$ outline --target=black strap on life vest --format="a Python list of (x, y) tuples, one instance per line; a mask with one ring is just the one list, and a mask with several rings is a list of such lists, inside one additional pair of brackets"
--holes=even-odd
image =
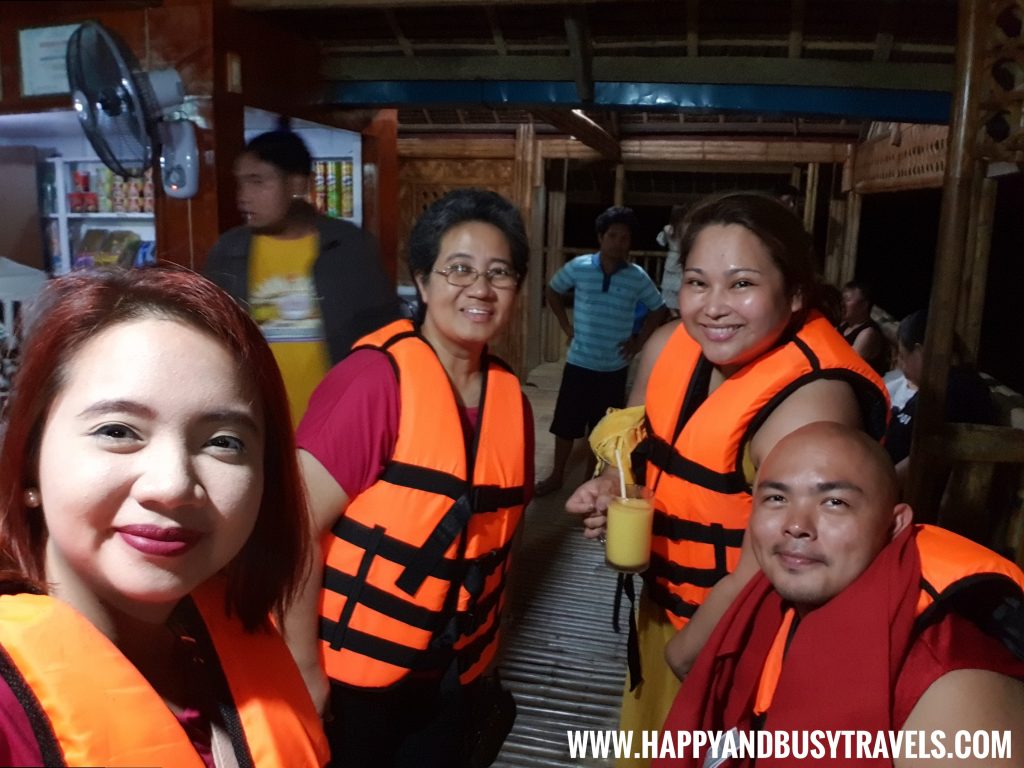
[(630, 691), (635, 690), (643, 681), (642, 668), (635, 608), (636, 600), (636, 594), (633, 579), (633, 574), (620, 572), (617, 577), (616, 588), (613, 609), (612, 627), (616, 633), (620, 633), (620, 607), (623, 594), (629, 599), (629, 619), (627, 639), (627, 666), (630, 678)]
[(985, 572), (973, 574), (955, 581), (946, 587), (941, 593), (925, 579), (921, 579), (921, 589), (930, 595), (934, 602), (916, 618), (915, 623), (919, 630), (942, 619), (947, 613), (956, 613), (969, 619), (984, 632), (997, 639), (1018, 659), (1024, 660), (1024, 594), (1017, 582), (1000, 573)]
[[(442, 630), (428, 649), (414, 648), (348, 627), (344, 635), (344, 647), (353, 652), (398, 667), (415, 671), (445, 671), (454, 660), (460, 673), (469, 669), (477, 662), (484, 651), (494, 639), (500, 628), (500, 623), (495, 615), (488, 630), (462, 648), (453, 648), (455, 638)], [(336, 631), (337, 623), (320, 616), (320, 637), (329, 637)], [(446, 625), (458, 629), (458, 618)]]
[(733, 471), (725, 473), (715, 471), (681, 455), (674, 446), (649, 431), (646, 440), (646, 452), (649, 461), (663, 472), (716, 492), (724, 494), (748, 493), (750, 487), (742, 472)]
[(381, 543), (385, 537), (385, 529), (381, 526), (375, 526), (370, 532), (353, 584), (353, 593), (349, 594), (338, 621), (328, 637), (331, 649), (336, 651), (346, 644), (346, 636), (350, 628), (350, 620), (355, 608), (359, 604), (363, 591), (366, 587), (366, 580), (371, 566), (376, 556)]
[[(378, 660), (412, 669), (435, 669), (451, 658), (451, 646), (460, 634), (471, 634), (479, 628), (499, 601), (505, 578), (483, 600), (477, 601), (486, 580), (495, 570), (505, 564), (513, 541), (512, 536), (504, 545), (472, 559), (443, 559), (429, 575), (450, 583), (446, 604), (451, 605), (435, 611), (408, 602), (366, 582), (366, 572), (374, 554), (403, 565), (416, 556), (418, 548), (385, 535), (382, 529), (368, 527), (344, 517), (335, 524), (333, 531), (338, 537), (365, 550), (357, 575), (351, 576), (329, 566), (325, 567), (323, 585), (327, 589), (346, 596), (346, 603), (337, 621), (320, 617), (320, 637), (335, 650), (345, 648)], [(425, 651), (386, 641), (376, 644), (373, 636), (351, 629), (350, 620), (355, 607), (360, 604), (404, 623), (434, 633), (437, 650)], [(472, 598), (466, 611), (456, 612), (454, 606), (460, 584), (466, 587)]]
[(50, 721), (38, 699), (5, 649), (0, 646), (0, 676), (14, 694), (25, 713), (32, 729), (33, 735), (40, 750), (43, 765), (63, 767), (67, 765), (57, 738)]
[(650, 574), (651, 577), (663, 579), (673, 584), (690, 584), (697, 587), (709, 589), (728, 573), (724, 556), (717, 562), (713, 568), (698, 568), (681, 565), (670, 561), (652, 553), (649, 567), (645, 574)]
[(385, 468), (380, 480), (399, 486), (422, 490), (454, 499), (452, 505), (413, 557), (406, 561), (406, 567), (395, 584), (409, 595), (416, 593), (467, 524), (473, 514), (490, 512), (524, 503), (524, 487), (475, 486), (469, 487), (466, 481), (448, 473), (400, 462), (392, 462)]
[[(383, 528), (378, 532), (379, 526), (371, 528), (343, 515), (334, 525), (331, 532), (339, 538), (363, 550), (373, 550), (378, 556), (402, 565), (407, 565), (417, 557), (419, 551), (418, 547), (388, 536)], [(505, 560), (512, 544), (511, 536), (505, 544), (469, 560), (448, 559), (444, 558), (434, 566), (428, 575), (452, 583), (462, 583), (467, 565), (473, 565), (479, 571), (478, 578), (486, 578)], [(351, 590), (359, 579), (348, 576), (327, 566), (325, 570), (324, 587), (351, 597)], [(375, 588), (368, 586), (370, 596), (376, 592)], [(392, 595), (387, 595), (391, 599), (400, 600)]]
[(182, 630), (193, 642), (198, 658), (203, 660), (210, 693), (216, 705), (223, 726), (229, 737), (239, 768), (255, 768), (256, 763), (246, 737), (238, 705), (233, 696), (216, 648), (208, 629), (194, 601), (188, 599), (180, 602), (172, 614), (171, 622), (180, 622)]
[(653, 527), (653, 534), (674, 541), (679, 541), (683, 540), (717, 546), (737, 548), (741, 547), (745, 529), (726, 528), (722, 525), (717, 523), (705, 524), (694, 521), (680, 519), (655, 509)]
[(680, 617), (689, 619), (694, 615), (699, 606), (684, 600), (651, 577), (649, 568), (643, 575), (648, 593), (660, 607)]

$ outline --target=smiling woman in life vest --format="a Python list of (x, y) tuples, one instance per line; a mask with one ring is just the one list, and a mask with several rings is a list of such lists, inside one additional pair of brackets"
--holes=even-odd
[(327, 760), (326, 743), (298, 670), (268, 617), (286, 606), (305, 564), (308, 542), (301, 536), (302, 496), (283, 387), (271, 354), (256, 327), (228, 295), (194, 273), (156, 267), (137, 271), (70, 275), (53, 281), (45, 292), (25, 344), (0, 449), (0, 637), (4, 681), (0, 688), (0, 764), (317, 766)]
[[(679, 685), (663, 658), (665, 644), (705, 599), (708, 589), (736, 566), (751, 504), (750, 487), (756, 467), (779, 439), (804, 424), (827, 419), (863, 428), (878, 439), (884, 430), (888, 396), (880, 379), (840, 336), (821, 312), (811, 241), (798, 218), (776, 200), (756, 194), (734, 193), (709, 199), (692, 209), (683, 221), (680, 248), (684, 276), (679, 298), (681, 320), (658, 329), (645, 346), (628, 405), (645, 405), (648, 430), (646, 483), (654, 490), (656, 514), (650, 569), (645, 573), (638, 617), (641, 668), (632, 668), (622, 711), (622, 728), (659, 729)], [(566, 509), (582, 516), (587, 538), (603, 534), (607, 501), (619, 481), (613, 468), (601, 477), (584, 484), (567, 500)]]
[(532, 418), (516, 376), (487, 347), (508, 326), (529, 259), (525, 230), (515, 206), (495, 193), (465, 188), (445, 195), (422, 214), (410, 236), (409, 269), (420, 295), (420, 318), (395, 322), (363, 338), (317, 389), (297, 435), (312, 515), (312, 536), (325, 553), (286, 624), (288, 639), (315, 700), (325, 705), (329, 690), (333, 717), (327, 724), (334, 764), (347, 768), (403, 766), (456, 768), (467, 764), (474, 740), (474, 716), (484, 711), (483, 692), (497, 690), (488, 674), (498, 647), (502, 596), (509, 553), (532, 480), (533, 443)]

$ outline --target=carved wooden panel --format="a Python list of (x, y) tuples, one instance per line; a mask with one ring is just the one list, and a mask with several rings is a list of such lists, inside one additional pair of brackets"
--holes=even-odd
[(979, 48), (981, 54), (978, 63), (979, 112), (978, 155), (987, 160), (1019, 163), (1024, 161), (1024, 0), (989, 0), (985, 5), (985, 18), (979, 26), (982, 37)]

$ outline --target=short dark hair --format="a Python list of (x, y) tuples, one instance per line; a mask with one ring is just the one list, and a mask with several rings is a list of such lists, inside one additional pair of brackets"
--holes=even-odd
[(852, 280), (843, 285), (843, 291), (850, 290), (855, 290), (860, 292), (863, 298), (869, 306), (874, 306), (874, 300), (873, 291), (871, 285), (865, 281), (856, 280)]
[(680, 246), (681, 261), (684, 266), (698, 235), (708, 226), (736, 224), (745, 228), (758, 237), (768, 249), (773, 262), (782, 274), (786, 296), (791, 297), (799, 293), (803, 298), (803, 307), (794, 319), (796, 328), (802, 325), (810, 309), (823, 309), (820, 282), (816, 274), (813, 252), (813, 242), (800, 220), (791, 210), (774, 199), (762, 194), (746, 192), (734, 192), (711, 197), (691, 209), (684, 220)]
[(624, 224), (628, 226), (633, 237), (638, 226), (638, 221), (634, 212), (631, 208), (619, 206), (612, 206), (599, 215), (595, 221), (596, 232), (599, 237), (603, 236), (608, 229), (614, 224)]
[(231, 353), (243, 375), (250, 377), (259, 394), (265, 423), (264, 456), (264, 487), (256, 524), (246, 543), (225, 569), (227, 580), (226, 608), (250, 630), (263, 625), (270, 611), (281, 613), (298, 590), (308, 566), (309, 544), (305, 535), (306, 501), (298, 466), (286, 392), (275, 359), (259, 328), (232, 298), (203, 277), (180, 267), (161, 266), (138, 269), (71, 273), (50, 282), (43, 293), (23, 348), (22, 359), (5, 412), (9, 422), (0, 444), (0, 577), (46, 592), (45, 553), (46, 531), (41, 516), (25, 505), (25, 489), (37, 483), (39, 448), (48, 412), (67, 380), (69, 367), (85, 343), (113, 325), (149, 317), (173, 319), (209, 335)]
[(897, 338), (900, 344), (907, 350), (913, 350), (916, 346), (924, 344), (927, 322), (927, 309), (921, 309), (907, 316), (900, 322), (897, 332)]
[(408, 255), (408, 265), (411, 276), (428, 276), (436, 263), (442, 238), (451, 229), (460, 224), (477, 221), (489, 224), (501, 231), (508, 243), (512, 264), (519, 276), (521, 283), (527, 272), (529, 261), (529, 245), (523, 221), (517, 209), (510, 201), (493, 191), (477, 188), (463, 188), (451, 191), (431, 204), (417, 220), (410, 235)]
[(262, 161), (269, 163), (288, 175), (309, 176), (312, 172), (312, 157), (303, 139), (293, 132), (286, 130), (276, 130), (260, 134), (252, 138), (246, 145), (243, 153), (252, 155)]

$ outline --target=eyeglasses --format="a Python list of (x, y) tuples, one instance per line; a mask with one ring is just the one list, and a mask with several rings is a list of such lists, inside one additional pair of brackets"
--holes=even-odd
[(450, 285), (458, 287), (467, 287), (473, 285), (482, 274), (494, 288), (503, 289), (517, 288), (519, 281), (519, 276), (517, 272), (506, 267), (493, 267), (482, 273), (470, 265), (458, 263), (440, 269), (436, 269), (432, 271), (444, 276)]

